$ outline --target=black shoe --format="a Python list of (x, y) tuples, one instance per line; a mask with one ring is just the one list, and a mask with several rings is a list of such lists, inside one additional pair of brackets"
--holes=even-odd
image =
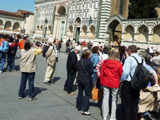
[(51, 82), (44, 82), (44, 84), (51, 85)]

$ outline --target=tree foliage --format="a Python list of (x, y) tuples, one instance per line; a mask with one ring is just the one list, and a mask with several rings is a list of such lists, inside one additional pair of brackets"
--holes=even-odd
[(129, 14), (128, 18), (131, 19), (147, 18), (157, 18), (158, 14), (157, 16), (157, 11), (155, 9), (158, 5), (158, 0), (130, 0), (129, 10)]

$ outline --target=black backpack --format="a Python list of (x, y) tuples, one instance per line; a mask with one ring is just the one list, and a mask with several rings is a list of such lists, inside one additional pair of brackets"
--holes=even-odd
[(137, 66), (135, 70), (135, 72), (133, 76), (132, 77), (130, 73), (131, 81), (131, 86), (132, 88), (140, 90), (146, 88), (148, 85), (151, 79), (151, 75), (149, 71), (144, 67), (146, 66), (143, 66), (143, 60), (142, 58), (142, 63), (139, 63), (137, 59), (133, 56), (132, 56), (136, 61), (138, 65)]
[(17, 46), (16, 45), (12, 47), (9, 47), (8, 55), (12, 56), (16, 56), (15, 55), (17, 51)]
[(49, 47), (48, 45), (44, 45), (43, 48), (42, 56), (45, 57), (46, 52), (48, 51)]

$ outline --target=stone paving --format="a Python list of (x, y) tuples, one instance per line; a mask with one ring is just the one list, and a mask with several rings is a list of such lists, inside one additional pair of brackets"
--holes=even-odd
[[(101, 120), (102, 118), (100, 109), (98, 105), (93, 103), (90, 104), (90, 108), (91, 116), (83, 116), (82, 117), (81, 112), (77, 112), (75, 106), (77, 92), (76, 90), (76, 95), (72, 96), (63, 91), (63, 87), (66, 79), (66, 64), (67, 54), (62, 52), (59, 56), (59, 61), (57, 64), (57, 66), (55, 74), (55, 84), (49, 85), (47, 85), (43, 84), (44, 77), (47, 65), (44, 58), (41, 55), (37, 56), (38, 68), (35, 79), (35, 94), (38, 99), (38, 100), (30, 102), (27, 99), (27, 97), (21, 100), (18, 99), (18, 91), (20, 83), (21, 74), (19, 70), (19, 67), (20, 59), (16, 59), (16, 66), (17, 72), (5, 72), (1, 74), (0, 75), (0, 120)], [(117, 120), (121, 120), (120, 100), (118, 100)], [(28, 84), (27, 87), (28, 89)], [(152, 119), (147, 119), (150, 120)]]

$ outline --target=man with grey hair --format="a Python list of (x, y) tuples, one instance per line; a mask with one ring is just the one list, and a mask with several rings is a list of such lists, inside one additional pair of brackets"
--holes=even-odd
[(68, 94), (73, 95), (75, 95), (73, 85), (74, 80), (75, 80), (76, 75), (76, 71), (77, 57), (78, 52), (79, 54), (80, 48), (78, 47), (79, 46), (75, 47), (74, 51), (72, 51), (68, 54), (67, 63), (67, 79), (64, 86), (64, 90), (68, 92)]
[(55, 68), (56, 62), (56, 56), (55, 49), (53, 45), (53, 44), (54, 43), (49, 41), (48, 43), (49, 47), (46, 53), (45, 54), (46, 60), (48, 64), (46, 71), (44, 82), (44, 84), (52, 85), (51, 84), (52, 80), (54, 77)]
[[(140, 63), (142, 63), (142, 58), (137, 52), (137, 47), (135, 45), (131, 45), (128, 47), (128, 51), (129, 57), (127, 57), (123, 66), (123, 70), (122, 77), (121, 76), (122, 81), (123, 85), (122, 83), (121, 93), (122, 107), (122, 120), (137, 120), (138, 106), (140, 91), (140, 90), (132, 88), (131, 85), (131, 76), (133, 76), (135, 72), (136, 68), (138, 64), (137, 64), (136, 60)], [(143, 61), (143, 64), (146, 68), (146, 64), (145, 61)]]

